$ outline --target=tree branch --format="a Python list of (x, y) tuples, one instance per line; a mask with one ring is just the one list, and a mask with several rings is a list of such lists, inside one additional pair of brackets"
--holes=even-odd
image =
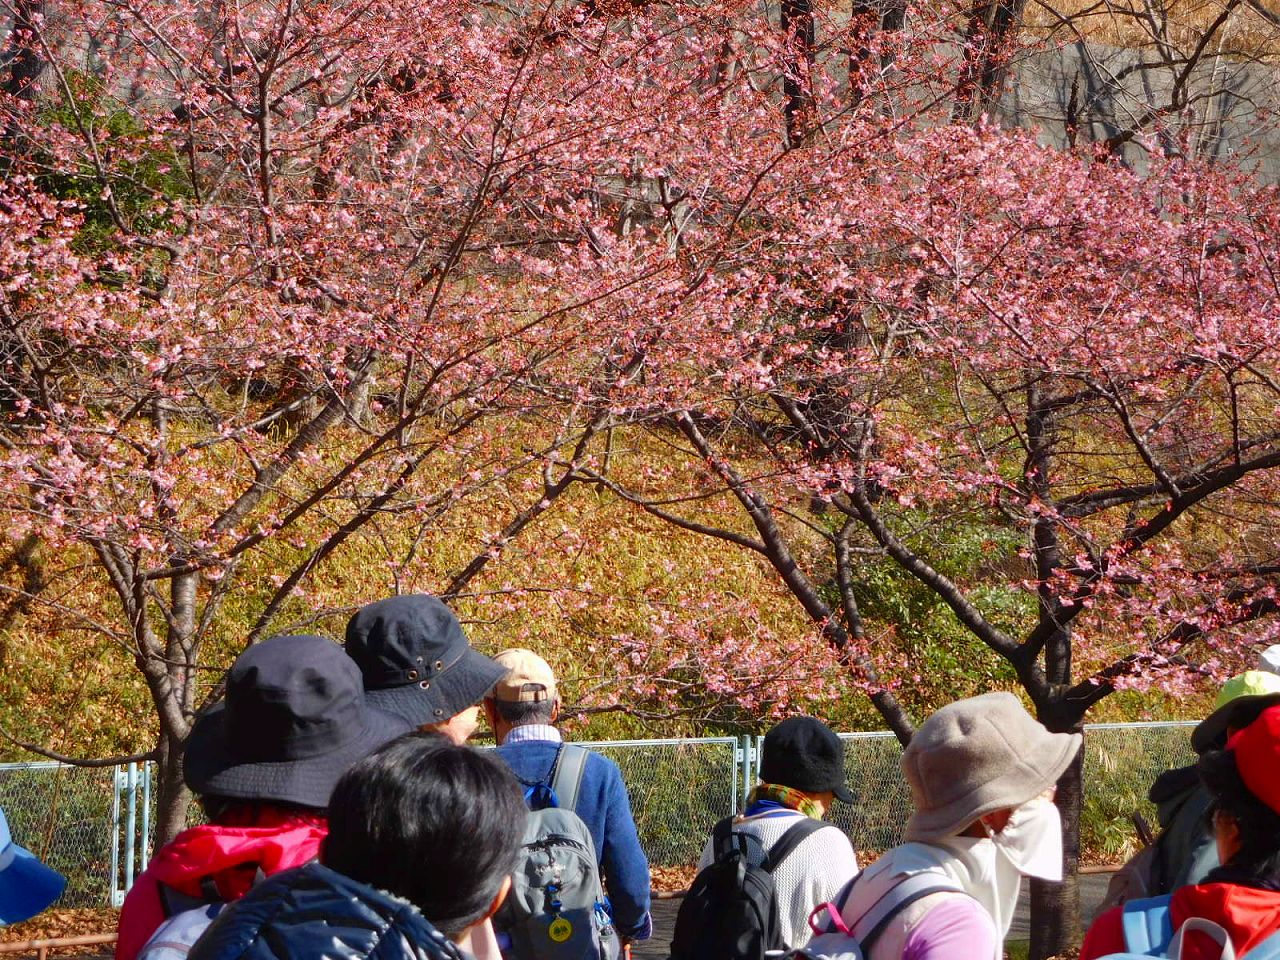
[(138, 762), (158, 760), (158, 750), (154, 749), (143, 753), (103, 758), (83, 759), (62, 754), (39, 745), (23, 741), (13, 736), (4, 728), (0, 726), (0, 736), (15, 746), (42, 757), (72, 766), (87, 768), (100, 768)]

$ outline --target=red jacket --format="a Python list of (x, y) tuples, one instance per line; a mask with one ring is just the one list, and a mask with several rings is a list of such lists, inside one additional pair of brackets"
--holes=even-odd
[[(1227, 929), (1238, 955), (1243, 955), (1269, 935), (1280, 930), (1280, 893), (1232, 884), (1209, 883), (1183, 887), (1174, 892), (1170, 905), (1170, 916), (1175, 932), (1189, 917), (1200, 917), (1214, 922)], [(1079, 960), (1093, 960), (1111, 953), (1125, 952), (1125, 945), (1121, 917), (1122, 908), (1116, 907), (1098, 916), (1086, 934)], [(1184, 946), (1184, 960), (1218, 960), (1221, 950), (1214, 942), (1200, 933), (1190, 934)]]
[(186, 830), (158, 852), (137, 879), (125, 899), (119, 918), (115, 960), (134, 960), (152, 934), (167, 919), (159, 887), (162, 883), (190, 897), (203, 898), (202, 882), (206, 877), (213, 881), (221, 898), (227, 901), (238, 899), (252, 887), (259, 869), (267, 876), (316, 860), (328, 827), (323, 817), (265, 809), (256, 816), (252, 826), (204, 825)]

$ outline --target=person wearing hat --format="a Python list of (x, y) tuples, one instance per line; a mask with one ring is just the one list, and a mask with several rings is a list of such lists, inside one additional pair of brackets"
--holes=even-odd
[[(1163, 938), (1167, 941), (1192, 917), (1215, 925), (1234, 950), (1233, 956), (1258, 955), (1274, 956), (1280, 948), (1280, 704), (1272, 702), (1228, 736), (1225, 747), (1207, 750), (1196, 763), (1197, 771), (1211, 798), (1209, 819), (1217, 864), (1200, 882), (1184, 886), (1163, 899), (1141, 902), (1144, 922), (1149, 904), (1164, 909)], [(1126, 940), (1123, 906), (1101, 913), (1087, 932), (1080, 955), (1085, 960), (1134, 949)], [(1224, 955), (1223, 944), (1188, 928), (1179, 956), (1184, 960), (1215, 960)], [(1152, 956), (1165, 955), (1157, 943)], [(1141, 926), (1149, 931), (1155, 925), (1145, 922)], [(1266, 941), (1266, 950), (1257, 949)]]
[(487, 751), (474, 750), (435, 733), (412, 732), (392, 742), (354, 766), (334, 787), (330, 808), (330, 830), (319, 861), (268, 879), (224, 911), (190, 951), (191, 960), (502, 960), (489, 922), (509, 891), (527, 816), (519, 787), (508, 768)]
[(183, 771), (186, 784), (198, 795), (210, 823), (187, 829), (158, 851), (130, 889), (119, 916), (116, 960), (134, 960), (158, 928), (169, 918), (203, 904), (236, 901), (260, 879), (316, 859), (328, 829), (325, 814), (334, 785), (350, 766), (409, 728), (400, 718), (367, 706), (359, 670), (336, 643), (318, 636), (278, 636), (249, 647), (227, 671), (225, 700), (198, 716), (185, 745)]
[[(901, 765), (911, 790), (914, 811), (906, 826), (904, 844), (893, 849), (863, 871), (837, 901), (840, 931), (863, 942), (868, 960), (998, 960), (1013, 917), (1023, 875), (1060, 882), (1063, 865), (1061, 818), (1051, 799), (1056, 783), (1081, 750), (1081, 734), (1052, 733), (1029, 715), (1015, 695), (999, 691), (958, 701), (936, 711), (920, 726), (902, 755)], [(895, 909), (884, 916), (876, 908), (890, 902)], [(909, 884), (917, 888), (911, 896), (902, 894)]]
[[(1104, 911), (1130, 900), (1162, 895), (1186, 885), (1198, 883), (1218, 865), (1212, 831), (1205, 821), (1212, 800), (1194, 763), (1162, 772), (1151, 785), (1147, 798), (1156, 806), (1157, 821), (1161, 829), (1154, 843), (1137, 852), (1113, 877), (1099, 909)], [(1254, 669), (1226, 680), (1216, 698), (1214, 711), (1193, 730), (1191, 744), (1199, 756), (1222, 747), (1230, 734), (1248, 724), (1266, 707), (1280, 702), (1280, 675)]]
[(352, 617), (346, 628), (345, 650), (360, 668), (369, 704), (402, 717), (413, 728), (440, 732), (462, 745), (477, 730), (480, 702), (506, 671), (492, 660), (472, 648), (453, 612), (440, 599), (426, 595), (394, 596), (365, 606)]
[[(838, 735), (818, 719), (806, 715), (785, 718), (765, 734), (759, 770), (760, 783), (753, 789), (743, 814), (732, 821), (732, 833), (756, 836), (766, 857), (795, 824), (807, 817), (820, 821), (836, 799), (849, 803), (853, 799), (845, 781), (844, 745)], [(799, 946), (809, 939), (808, 917), (817, 906), (832, 899), (859, 869), (849, 838), (836, 825), (829, 824), (804, 836), (772, 872), (781, 938), (789, 946)], [(716, 857), (714, 833), (705, 847), (698, 865), (699, 872), (709, 866)]]
[(45, 910), (61, 895), (66, 885), (66, 878), (40, 861), (33, 853), (14, 842), (4, 812), (0, 809), (0, 927), (27, 921)]
[[(587, 750), (574, 810), (589, 829), (608, 896), (611, 919), (622, 942), (647, 939), (652, 933), (649, 866), (638, 836), (626, 788), (617, 764), (602, 755)], [(550, 785), (561, 754), (563, 738), (555, 723), (562, 707), (553, 670), (543, 658), (528, 649), (507, 649), (493, 658), (504, 673), (484, 702), (484, 712), (498, 742), (497, 755), (507, 763), (519, 781), (530, 790)]]

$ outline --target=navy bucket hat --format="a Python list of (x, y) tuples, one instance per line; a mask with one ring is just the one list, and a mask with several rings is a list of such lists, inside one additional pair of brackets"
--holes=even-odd
[(317, 636), (276, 636), (247, 649), (227, 672), (225, 701), (199, 716), (189, 736), (184, 755), (184, 777), (189, 787), (199, 794), (290, 803), (315, 808), (326, 808), (334, 785), (350, 766), (409, 729), (400, 718), (367, 705), (358, 666), (333, 641)]
[(427, 595), (394, 596), (365, 606), (355, 614), (347, 625), (345, 649), (362, 673), (368, 701), (380, 709), (392, 712), (415, 727), (444, 722), (481, 701), (508, 670), (472, 648), (452, 611), (440, 599)]
[(13, 842), (5, 814), (0, 809), (0, 925), (19, 923), (28, 920), (48, 908), (63, 892), (67, 881), (61, 874), (44, 864), (29, 851)]

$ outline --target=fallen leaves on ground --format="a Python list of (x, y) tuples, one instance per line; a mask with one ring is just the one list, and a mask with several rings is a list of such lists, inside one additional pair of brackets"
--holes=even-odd
[[(114, 934), (117, 926), (118, 911), (110, 908), (55, 908), (47, 911), (28, 921), (0, 928), (0, 943), (14, 943), (35, 940)], [(102, 956), (111, 954), (114, 948), (109, 944), (59, 948), (53, 956)]]
[(662, 892), (672, 892), (686, 890), (690, 885), (697, 872), (695, 864), (675, 866), (651, 866), (651, 889)]

